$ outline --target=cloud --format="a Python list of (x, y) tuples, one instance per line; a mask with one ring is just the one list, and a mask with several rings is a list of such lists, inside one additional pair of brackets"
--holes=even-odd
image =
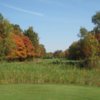
[(1, 5), (8, 8), (18, 11), (29, 14), (42, 17), (45, 15), (43, 13), (35, 12), (21, 8), (12, 6), (13, 5), (3, 4), (0, 3), (0, 5)]

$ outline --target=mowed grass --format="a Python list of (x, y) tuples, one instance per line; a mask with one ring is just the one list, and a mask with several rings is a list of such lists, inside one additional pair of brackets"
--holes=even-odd
[(100, 88), (94, 87), (90, 87), (76, 86), (66, 85), (68, 86), (64, 85), (31, 85), (29, 84), (25, 85), (22, 84), (18, 85), (0, 85), (0, 100), (100, 100)]
[(49, 60), (37, 60), (33, 62), (13, 62), (9, 63), (5, 62), (0, 63), (0, 84), (66, 84), (83, 85), (96, 86), (100, 86), (100, 69), (90, 69), (92, 70), (87, 69), (83, 69), (77, 68), (77, 66), (70, 65), (64, 64), (57, 64), (51, 63), (55, 61)]

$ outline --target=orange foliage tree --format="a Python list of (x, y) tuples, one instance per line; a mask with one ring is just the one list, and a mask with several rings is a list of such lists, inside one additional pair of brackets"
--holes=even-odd
[(15, 25), (10, 23), (10, 22), (3, 17), (1, 13), (0, 15), (0, 59), (3, 60), (1, 59), (6, 60), (4, 59), (11, 60), (23, 60), (29, 58), (36, 57), (40, 57), (45, 55), (45, 50), (44, 46), (39, 44), (39, 39), (38, 34), (34, 31), (32, 27), (29, 27), (23, 34), (23, 30), (22, 30), (19, 25), (15, 24)]
[(35, 56), (34, 49), (35, 49), (32, 44), (31, 40), (26, 36), (23, 36), (23, 40), (26, 50), (27, 57), (30, 58), (34, 56)]
[(13, 34), (12, 37), (13, 43), (14, 43), (12, 48), (11, 48), (9, 53), (7, 57), (7, 59), (12, 60), (14, 59), (23, 60), (27, 58), (35, 56), (34, 55), (34, 48), (31, 42), (28, 37), (23, 35), (19, 35)]
[(11, 47), (11, 49), (7, 57), (7, 58), (11, 60), (16, 59), (22, 60), (26, 58), (27, 56), (26, 52), (26, 48), (23, 41), (22, 36), (21, 36), (14, 34), (13, 33), (12, 38), (14, 44), (12, 49)]

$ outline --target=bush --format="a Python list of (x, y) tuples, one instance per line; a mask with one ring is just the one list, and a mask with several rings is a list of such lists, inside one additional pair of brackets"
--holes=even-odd
[(83, 67), (88, 68), (96, 68), (100, 66), (100, 58), (96, 57), (95, 58), (91, 58), (84, 60), (83, 65)]

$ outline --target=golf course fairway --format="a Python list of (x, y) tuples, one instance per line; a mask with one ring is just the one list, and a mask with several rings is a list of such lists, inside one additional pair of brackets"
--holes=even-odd
[(15, 85), (0, 85), (0, 100), (100, 100), (100, 88), (98, 87), (77, 86), (69, 85), (32, 85), (28, 84), (26, 85), (22, 84), (19, 84)]

